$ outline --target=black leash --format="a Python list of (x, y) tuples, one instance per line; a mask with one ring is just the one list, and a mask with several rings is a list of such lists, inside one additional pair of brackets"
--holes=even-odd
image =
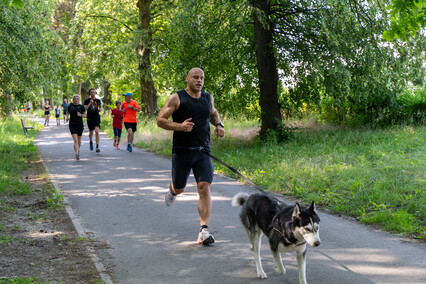
[(213, 159), (229, 169), (243, 179), (248, 183), (254, 187), (259, 191), (265, 194), (268, 194), (261, 188), (254, 183), (234, 168), (228, 164), (224, 162), (215, 156), (211, 154), (208, 150), (201, 146), (197, 146), (199, 147), (191, 147), (188, 149), (193, 150), (197, 150), (204, 153)]

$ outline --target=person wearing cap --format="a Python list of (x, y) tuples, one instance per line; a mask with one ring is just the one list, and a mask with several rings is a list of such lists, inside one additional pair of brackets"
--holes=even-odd
[(135, 100), (132, 99), (132, 94), (130, 93), (126, 93), (125, 95), (124, 93), (125, 99), (125, 100), (122, 104), (121, 109), (124, 113), (124, 117), (123, 119), (124, 125), (128, 133), (128, 140), (127, 151), (132, 152), (133, 145), (134, 133), (136, 132), (137, 126), (137, 119), (136, 114), (141, 110), (138, 104)]
[(84, 102), (84, 106), (87, 112), (87, 123), (89, 130), (90, 150), (92, 151), (94, 150), (92, 138), (93, 136), (93, 132), (95, 132), (96, 146), (96, 152), (100, 152), (99, 145), (100, 138), (99, 134), (100, 130), (100, 113), (102, 109), (101, 107), (101, 103), (100, 99), (96, 98), (96, 89), (92, 88), (89, 91), (89, 96)]
[[(213, 235), (208, 230), (212, 208), (212, 201), (210, 193), (210, 187), (213, 180), (213, 166), (212, 159), (208, 154), (210, 151), (210, 130), (209, 121), (215, 128), (215, 135), (222, 138), (225, 134), (224, 126), (214, 105), (213, 96), (201, 90), (204, 84), (204, 72), (199, 68), (192, 68), (186, 77), (187, 87), (184, 89), (172, 94), (167, 100), (164, 106), (160, 111), (157, 120), (157, 125), (164, 129), (173, 131), (172, 164), (172, 181), (169, 185), (169, 190), (165, 196), (165, 202), (168, 207), (175, 202), (177, 194), (182, 194), (185, 189), (191, 169), (197, 183), (197, 190), (199, 195), (198, 208), (200, 220), (200, 229), (197, 242), (204, 245), (208, 245), (215, 242)], [(168, 119), (172, 116), (172, 120)]]

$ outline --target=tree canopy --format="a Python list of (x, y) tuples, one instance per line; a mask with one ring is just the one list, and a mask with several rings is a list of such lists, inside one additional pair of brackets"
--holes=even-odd
[(426, 27), (426, 5), (424, 0), (392, 0), (392, 4), (387, 7), (390, 11), (390, 18), (391, 24), (389, 30), (384, 32), (384, 38), (390, 41), (396, 38), (406, 41), (420, 32)]
[[(383, 0), (365, 1), (343, 0), (296, 1), (280, 0), (259, 1), (265, 6), (256, 6), (257, 1), (239, 0), (228, 1), (224, 0), (198, 1), (194, 0), (142, 1), (123, 0), (119, 2), (110, 0), (13, 1), (1, 0), (0, 5), (0, 42), (2, 59), (0, 66), (2, 106), (12, 99), (23, 102), (30, 97), (40, 97), (42, 88), (47, 96), (65, 97), (77, 93), (88, 86), (99, 88), (107, 102), (122, 98), (120, 94), (131, 92), (142, 104), (147, 104), (145, 92), (152, 90), (149, 96), (161, 107), (168, 95), (185, 86), (185, 75), (191, 67), (200, 66), (205, 72), (205, 90), (215, 96), (215, 104), (220, 112), (228, 115), (249, 117), (272, 122), (278, 117), (297, 117), (311, 112), (321, 119), (338, 123), (361, 124), (390, 124), (402, 113), (401, 96), (412, 90), (413, 98), (423, 99), (425, 74), (424, 59), (425, 55), (424, 8), (421, 1)], [(262, 123), (262, 128), (276, 130), (280, 124)], [(268, 81), (274, 73), (268, 73), (268, 68), (276, 68), (277, 80)], [(266, 51), (268, 63), (259, 68), (260, 59)], [(258, 37), (271, 33), (262, 46)], [(143, 80), (151, 80), (152, 86), (144, 89)]]
[(0, 69), (0, 94), (2, 94), (0, 104), (3, 113), (11, 112), (6, 101), (11, 101), (12, 93), (15, 101), (25, 101), (30, 99), (33, 94), (41, 94), (43, 86), (46, 91), (51, 93), (55, 92), (56, 87), (59, 80), (64, 61), (63, 53), (64, 45), (60, 37), (50, 29), (51, 19), (54, 8), (52, 2), (46, 1), (30, 1), (22, 6), (20, 1), (13, 1), (11, 6), (0, 4), (0, 48), (1, 52)]

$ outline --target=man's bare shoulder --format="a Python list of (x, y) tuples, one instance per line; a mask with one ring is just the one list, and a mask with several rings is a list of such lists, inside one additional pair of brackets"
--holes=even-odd
[(169, 97), (169, 99), (176, 98), (174, 99), (179, 99), (178, 93), (176, 92), (174, 93), (172, 93)]
[(167, 98), (166, 105), (168, 105), (170, 107), (174, 106), (175, 107), (179, 106), (180, 102), (179, 96), (178, 95), (176, 91), (175, 93), (171, 94), (168, 99)]
[(180, 102), (179, 97), (177, 93), (174, 93), (168, 97), (164, 106), (160, 111), (159, 116), (158, 114), (158, 119), (166, 118), (167, 119), (177, 110), (180, 104)]

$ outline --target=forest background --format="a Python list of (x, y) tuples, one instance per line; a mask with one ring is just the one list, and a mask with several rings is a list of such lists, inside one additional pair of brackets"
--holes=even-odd
[(205, 71), (205, 91), (214, 95), (217, 108), (225, 115), (260, 120), (262, 138), (270, 130), (279, 132), (287, 128), (281, 124), (284, 119), (315, 115), (319, 120), (352, 126), (384, 126), (397, 123), (423, 123), (426, 98), (424, 86), (425, 72), (425, 1), (378, 0), (372, 1), (341, 0), (299, 1), (214, 0), (208, 1), (147, 1), (55, 0), (43, 1), (1, 0), (0, 5), (0, 46), (1, 50), (0, 73), (0, 108), (3, 116), (31, 101), (36, 107), (48, 98), (56, 105), (78, 93), (86, 98), (89, 87), (97, 88), (105, 106), (114, 107), (113, 102), (127, 92), (131, 92), (142, 105), (145, 114), (154, 115), (172, 92), (185, 87), (185, 76), (190, 68), (198, 66)]
[[(190, 68), (197, 66), (205, 71), (205, 90), (214, 96), (216, 107), (233, 128), (244, 127), (247, 123), (258, 128), (259, 140), (237, 141), (217, 147), (231, 162), (236, 151), (225, 148), (239, 143), (250, 151), (250, 145), (262, 145), (260, 156), (271, 150), (270, 158), (289, 154), (273, 147), (282, 142), (294, 151), (296, 165), (301, 162), (301, 151), (310, 143), (313, 150), (323, 148), (339, 154), (345, 166), (352, 164), (351, 155), (365, 172), (371, 172), (365, 161), (372, 167), (383, 165), (382, 169), (365, 182), (357, 177), (350, 180), (351, 186), (333, 187), (329, 182), (335, 177), (327, 176), (326, 181), (317, 182), (318, 188), (325, 189), (318, 195), (343, 206), (341, 200), (353, 201), (353, 196), (367, 196), (365, 187), (379, 193), (387, 186), (401, 194), (395, 206), (374, 200), (360, 200), (365, 206), (343, 213), (361, 216), (374, 212), (378, 216), (385, 214), (392, 223), (399, 219), (411, 225), (403, 232), (414, 232), (415, 238), (424, 238), (425, 193), (424, 150), (424, 128), (426, 117), (425, 66), (425, 1), (387, 0), (362, 1), (350, 0), (288, 1), (226, 0), (196, 1), (132, 1), (86, 0), (40, 1), (0, 0), (0, 116), (7, 116), (22, 110), (29, 101), (36, 109), (48, 98), (53, 105), (61, 104), (63, 99), (78, 94), (85, 98), (90, 87), (96, 88), (107, 112), (125, 92), (131, 92), (144, 109), (141, 119), (152, 120), (172, 92), (185, 87), (185, 76)], [(308, 132), (288, 142), (292, 133), (300, 130), (297, 121), (306, 118), (338, 127), (324, 132)], [(303, 196), (299, 191), (312, 192), (309, 186), (293, 182), (286, 193), (310, 199), (313, 195)], [(396, 158), (380, 161), (384, 153), (395, 153), (407, 163), (402, 169), (389, 163)], [(264, 169), (247, 169), (257, 183), (266, 178)], [(377, 175), (409, 183), (391, 185), (378, 182)], [(387, 144), (375, 152), (375, 144), (383, 136)], [(400, 209), (413, 200), (414, 204), (401, 215)], [(402, 125), (401, 135), (387, 135)], [(338, 148), (344, 141), (353, 141), (350, 147)], [(328, 164), (319, 160), (313, 163), (322, 169)], [(354, 189), (349, 197), (342, 193), (345, 188)], [(306, 176), (299, 176), (294, 181), (307, 181)], [(356, 149), (354, 154), (348, 154), (348, 148)], [(340, 170), (333, 164), (329, 169)], [(241, 159), (234, 163), (243, 166)], [(369, 138), (361, 139), (366, 132)], [(331, 205), (327, 200), (322, 205)], [(414, 159), (408, 158), (409, 151)], [(375, 154), (366, 155), (369, 150)]]

